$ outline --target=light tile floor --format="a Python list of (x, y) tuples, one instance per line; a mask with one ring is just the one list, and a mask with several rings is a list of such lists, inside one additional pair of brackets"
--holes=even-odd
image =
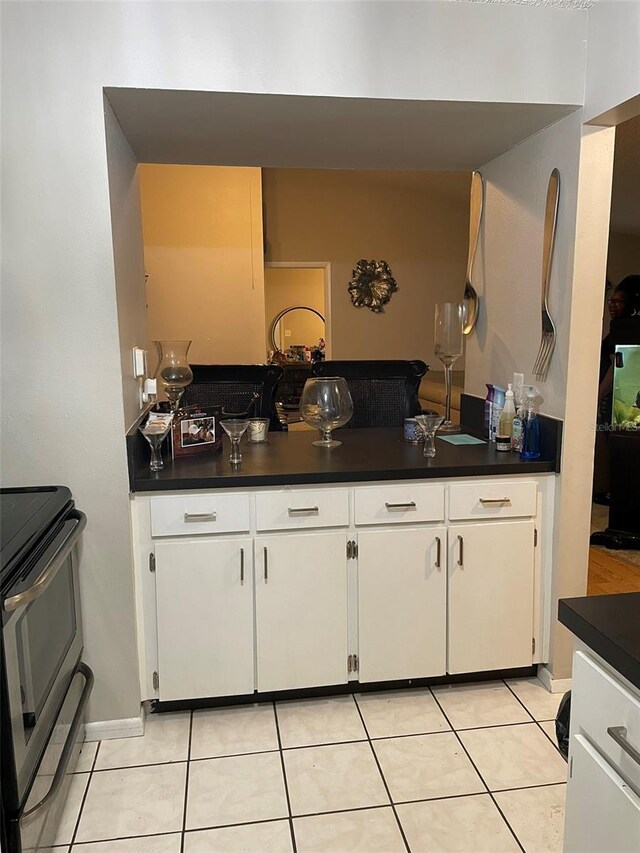
[(421, 853), (499, 853), (503, 851), (561, 853), (567, 765), (556, 748), (553, 722), (561, 695), (550, 695), (536, 678), (500, 681), (263, 704), (149, 716), (144, 737), (85, 744), (72, 785), (57, 840), (56, 853), (300, 853)]

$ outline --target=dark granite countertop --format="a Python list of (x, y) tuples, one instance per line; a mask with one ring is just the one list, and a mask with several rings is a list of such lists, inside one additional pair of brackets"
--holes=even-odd
[(577, 637), (629, 681), (640, 689), (640, 593), (626, 593), (622, 594), (584, 597), (559, 600), (558, 620), (564, 625)]
[(238, 471), (232, 470), (228, 460), (230, 446), (225, 436), (222, 452), (194, 456), (174, 461), (166, 457), (164, 470), (153, 475), (148, 468), (149, 450), (142, 444), (142, 451), (129, 455), (131, 490), (135, 492), (354, 482), (546, 473), (556, 471), (554, 459), (522, 462), (516, 453), (498, 453), (490, 443), (458, 447), (436, 438), (437, 456), (432, 459), (425, 458), (421, 447), (404, 442), (402, 429), (359, 429), (338, 431), (335, 436), (344, 443), (340, 447), (329, 449), (312, 446), (317, 435), (314, 431), (271, 432), (267, 444), (242, 443), (243, 463)]

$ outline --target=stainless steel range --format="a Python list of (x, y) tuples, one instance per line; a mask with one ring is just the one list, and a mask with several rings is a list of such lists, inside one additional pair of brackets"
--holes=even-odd
[(93, 684), (93, 673), (81, 660), (83, 645), (80, 610), (77, 549), (87, 517), (75, 508), (70, 491), (62, 486), (0, 489), (0, 594), (2, 610), (1, 750), (3, 846), (10, 853), (47, 850), (53, 842), (70, 780), (84, 737), (84, 712)]

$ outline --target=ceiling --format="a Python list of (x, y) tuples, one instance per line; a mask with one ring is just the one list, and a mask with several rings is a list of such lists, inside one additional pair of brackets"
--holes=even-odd
[(120, 88), (109, 88), (104, 91), (139, 162), (205, 165), (238, 165), (289, 168), (325, 168), (411, 170), (468, 170), (483, 165), (550, 124), (577, 109), (572, 105), (475, 103), (345, 98)]
[(617, 126), (615, 140), (611, 219), (611, 230), (622, 233), (640, 235), (640, 115)]

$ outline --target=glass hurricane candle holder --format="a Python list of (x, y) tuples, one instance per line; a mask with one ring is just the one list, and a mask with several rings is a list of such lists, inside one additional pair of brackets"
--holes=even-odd
[(155, 377), (160, 380), (173, 412), (176, 412), (185, 387), (193, 381), (193, 374), (187, 360), (187, 354), (192, 341), (155, 341), (159, 355), (159, 362)]
[(340, 446), (342, 442), (332, 439), (332, 431), (346, 424), (353, 415), (353, 402), (346, 380), (341, 377), (318, 377), (306, 380), (300, 403), (300, 415), (305, 422), (320, 431), (322, 435), (322, 439), (312, 442), (314, 446), (330, 448)]
[(442, 432), (455, 433), (460, 431), (460, 427), (451, 422), (452, 366), (455, 360), (461, 356), (463, 351), (463, 319), (464, 315), (463, 306), (458, 303), (438, 303), (435, 308), (434, 349), (434, 353), (444, 365), (445, 373), (445, 412), (444, 421), (441, 427)]
[(438, 429), (445, 422), (443, 417), (435, 413), (417, 414), (415, 418), (419, 425), (424, 435), (424, 456), (430, 458), (435, 457), (436, 453), (435, 442), (435, 436)]
[(230, 463), (235, 466), (242, 462), (242, 455), (240, 449), (240, 443), (241, 439), (249, 425), (249, 421), (244, 419), (228, 419), (220, 421), (220, 424), (229, 437), (231, 444), (231, 449), (229, 459)]

